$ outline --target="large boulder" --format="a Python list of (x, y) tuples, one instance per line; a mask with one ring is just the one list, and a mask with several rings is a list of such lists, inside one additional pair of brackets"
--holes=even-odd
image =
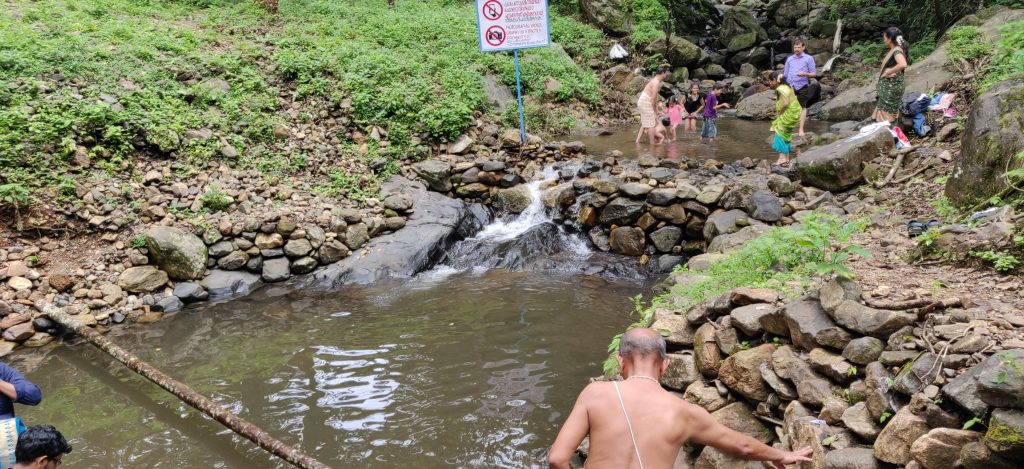
[(955, 205), (968, 206), (989, 198), (1007, 187), (1005, 180), (1001, 176), (1006, 169), (1008, 160), (1024, 149), (1024, 78), (1018, 78), (998, 84), (976, 98), (972, 106), (962, 141), (962, 149), (954, 170), (946, 183), (945, 194)]
[(622, 226), (612, 230), (609, 239), (609, 245), (612, 252), (635, 256), (639, 256), (643, 254), (646, 248), (645, 232), (639, 227)]
[(1024, 409), (1024, 349), (1012, 349), (999, 352), (985, 362), (987, 366), (983, 367), (977, 377), (977, 393), (981, 400), (987, 404), (996, 407), (1006, 407)]
[(859, 303), (853, 300), (845, 300), (832, 311), (826, 310), (837, 323), (845, 328), (881, 339), (887, 339), (889, 335), (906, 326), (913, 324), (917, 318), (916, 314), (897, 311), (875, 309)]
[(146, 243), (151, 256), (164, 272), (172, 278), (183, 280), (201, 279), (207, 266), (208, 256), (208, 249), (200, 238), (192, 234), (176, 228), (164, 226), (153, 226), (146, 233)]
[(414, 164), (412, 168), (416, 175), (423, 179), (431, 190), (442, 192), (446, 192), (452, 189), (451, 177), (452, 173), (452, 167), (449, 163), (437, 160), (425, 160)]
[(986, 446), (994, 453), (1012, 459), (1024, 458), (1024, 411), (1009, 409), (995, 409), (992, 413), (984, 439)]
[(813, 3), (803, 0), (780, 0), (774, 4), (770, 11), (770, 17), (774, 23), (780, 27), (785, 28), (796, 26), (798, 20), (807, 16)]
[(719, 377), (726, 386), (747, 398), (758, 401), (764, 401), (768, 396), (768, 389), (760, 373), (760, 365), (764, 363), (770, 363), (774, 347), (770, 344), (765, 344), (754, 348), (740, 351), (726, 358), (719, 371)]
[(743, 7), (733, 7), (726, 12), (723, 18), (723, 22), (719, 34), (719, 41), (723, 47), (727, 47), (730, 41), (736, 37), (748, 33), (754, 33), (758, 42), (766, 40), (768, 35), (764, 28), (760, 26), (750, 10)]
[(769, 429), (756, 417), (745, 403), (741, 402), (736, 402), (726, 406), (723, 408), (712, 413), (712, 416), (721, 424), (731, 429), (756, 439), (766, 444), (770, 444), (774, 437), (774, 433)]
[(801, 180), (804, 184), (830, 191), (840, 191), (848, 188), (863, 180), (862, 165), (874, 158), (881, 152), (887, 152), (894, 147), (893, 138), (886, 127), (873, 127), (873, 130), (863, 131), (851, 137), (811, 149), (798, 156), (795, 161)]
[(532, 196), (527, 186), (521, 184), (513, 187), (501, 189), (495, 194), (493, 204), (495, 208), (517, 214), (525, 211), (532, 201)]
[(660, 54), (670, 64), (675, 67), (688, 67), (696, 65), (701, 60), (702, 54), (701, 49), (689, 41), (679, 36), (673, 35), (667, 42), (663, 34), (657, 38), (645, 47), (645, 51), (649, 54)]
[(579, 3), (580, 9), (584, 19), (590, 23), (613, 35), (625, 35), (631, 33), (633, 29), (633, 25), (631, 20), (630, 9), (631, 4), (629, 0), (581, 0)]
[(981, 439), (982, 434), (974, 431), (946, 428), (935, 428), (916, 440), (911, 446), (910, 450), (913, 459), (926, 469), (941, 469), (955, 467), (960, 456), (960, 452), (963, 446)]
[(740, 118), (758, 120), (769, 120), (774, 118), (776, 111), (775, 90), (767, 90), (744, 98), (739, 101), (736, 107), (736, 116)]
[(908, 405), (900, 409), (891, 419), (880, 433), (874, 443), (874, 454), (877, 459), (893, 464), (904, 465), (911, 461), (912, 457), (910, 449), (912, 444), (920, 437), (930, 430), (923, 416), (916, 415), (912, 411), (912, 406)]
[(636, 222), (644, 212), (645, 205), (643, 201), (639, 201), (624, 197), (620, 197), (613, 200), (606, 205), (602, 211), (599, 219), (601, 224), (608, 225), (620, 225), (618, 226), (630, 225)]

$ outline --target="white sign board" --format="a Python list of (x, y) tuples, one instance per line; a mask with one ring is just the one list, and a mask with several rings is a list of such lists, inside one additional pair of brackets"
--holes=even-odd
[(543, 47), (550, 46), (549, 20), (547, 0), (476, 0), (480, 51), (487, 52)]

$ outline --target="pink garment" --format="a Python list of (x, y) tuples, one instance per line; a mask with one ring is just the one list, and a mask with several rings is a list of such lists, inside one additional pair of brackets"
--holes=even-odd
[(683, 122), (682, 115), (683, 107), (677, 104), (668, 107), (668, 114), (670, 122), (670, 125), (681, 125)]

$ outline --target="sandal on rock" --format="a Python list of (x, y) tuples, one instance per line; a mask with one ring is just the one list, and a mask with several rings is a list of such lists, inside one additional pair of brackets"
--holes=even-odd
[(926, 228), (925, 224), (923, 224), (915, 220), (912, 220), (907, 223), (908, 231), (908, 237), (913, 238), (919, 236), (924, 232)]
[(926, 230), (930, 230), (939, 228), (941, 226), (941, 222), (940, 221), (936, 219), (932, 219), (927, 222), (925, 226), (926, 226)]

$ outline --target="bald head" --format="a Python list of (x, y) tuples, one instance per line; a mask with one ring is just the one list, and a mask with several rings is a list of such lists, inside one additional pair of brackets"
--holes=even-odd
[(631, 359), (635, 360), (641, 358), (662, 360), (666, 355), (666, 345), (664, 339), (658, 331), (650, 328), (636, 328), (628, 331), (623, 335), (620, 341), (618, 355), (624, 359)]

